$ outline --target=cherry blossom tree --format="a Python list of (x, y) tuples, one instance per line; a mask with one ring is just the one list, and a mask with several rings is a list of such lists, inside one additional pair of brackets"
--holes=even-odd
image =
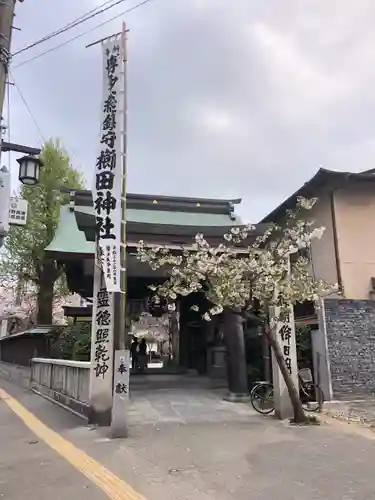
[[(36, 291), (30, 289), (22, 292), (17, 301), (17, 292), (16, 287), (0, 287), (0, 320), (7, 320), (11, 325), (11, 333), (16, 333), (19, 331), (25, 330), (37, 324), (37, 295)], [(64, 305), (69, 305), (69, 298), (55, 298), (53, 304), (53, 324), (60, 325), (65, 324), (65, 320), (63, 308)]]
[[(139, 260), (149, 264), (152, 269), (164, 268), (168, 277), (163, 284), (151, 287), (155, 292), (169, 302), (171, 308), (179, 296), (186, 296), (193, 293), (203, 293), (207, 300), (207, 309), (201, 312), (205, 320), (210, 321), (213, 316), (222, 315), (224, 325), (223, 332), (228, 354), (228, 384), (230, 393), (241, 394), (248, 394), (243, 328), (244, 319), (256, 309), (261, 312), (266, 337), (273, 350), (288, 390), (293, 405), (295, 422), (301, 422), (306, 420), (297, 389), (288, 371), (282, 351), (276, 337), (276, 328), (282, 314), (290, 312), (291, 306), (306, 301), (314, 301), (335, 291), (337, 287), (320, 280), (315, 280), (310, 271), (311, 266), (309, 254), (310, 243), (313, 239), (322, 237), (324, 227), (314, 227), (314, 222), (306, 219), (306, 214), (313, 206), (317, 199), (307, 200), (299, 197), (295, 209), (287, 211), (283, 226), (270, 224), (259, 237), (254, 226), (234, 227), (224, 237), (224, 242), (217, 246), (211, 246), (202, 234), (197, 234), (192, 249), (183, 249), (177, 254), (165, 247), (149, 248), (141, 240), (138, 255)], [(198, 305), (192, 308), (198, 310)]]

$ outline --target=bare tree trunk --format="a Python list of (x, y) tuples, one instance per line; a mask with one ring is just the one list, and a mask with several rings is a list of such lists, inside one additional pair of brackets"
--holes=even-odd
[(248, 389), (246, 363), (243, 325), (243, 319), (241, 315), (230, 309), (226, 308), (223, 313), (224, 325), (223, 331), (224, 335), (224, 341), (227, 348), (227, 371), (229, 395), (229, 399), (233, 401), (240, 401), (248, 397)]
[(276, 339), (271, 329), (266, 326), (265, 330), (265, 334), (270, 345), (273, 350), (275, 357), (281, 372), (286, 385), (293, 408), (294, 418), (294, 422), (299, 423), (307, 422), (307, 418), (304, 412), (301, 401), (300, 401), (298, 389), (295, 386), (291, 376), (286, 365), (284, 356), (281, 349), (279, 344)]
[(171, 339), (172, 358), (178, 363), (179, 361), (179, 328), (178, 313), (177, 311), (173, 311), (170, 316), (169, 327), (169, 328)]
[(37, 324), (44, 325), (52, 325), (53, 317), (53, 302), (54, 284), (56, 277), (54, 262), (45, 262), (40, 270), (38, 286), (37, 305), (38, 312), (37, 313)]
[(261, 339), (262, 345), (262, 353), (264, 369), (264, 379), (269, 382), (272, 382), (271, 369), (270, 350), (270, 346), (265, 333), (263, 329), (262, 330), (262, 335)]

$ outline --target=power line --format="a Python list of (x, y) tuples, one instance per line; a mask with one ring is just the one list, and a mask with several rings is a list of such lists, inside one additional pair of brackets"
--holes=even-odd
[[(107, 4), (115, 0), (108, 0), (100, 6), (90, 11), (76, 19), (72, 21), (63, 27), (26, 46), (12, 54), (12, 57), (24, 52), (69, 30), (93, 18), (98, 15), (103, 13), (122, 3), (127, 0), (117, 0), (116, 2), (109, 6)], [(105, 7), (98, 11), (97, 9), (101, 7)], [(106, 7), (103, 6), (107, 5)]]
[(15, 80), (13, 75), (9, 70), (9, 73), (13, 80), (13, 83), (27, 110), (39, 134), (42, 140), (42, 143), (46, 142), (43, 134), (40, 127), (39, 126), (27, 102)]
[(14, 69), (18, 68), (35, 60), (62, 47), (72, 42), (113, 21), (124, 15), (133, 11), (152, 1), (153, 0), (143, 0), (143, 1), (130, 8), (107, 20), (97, 25), (92, 28), (81, 33), (73, 37), (58, 45), (53, 47), (48, 50), (37, 55), (15, 66)]
[(65, 27), (58, 29), (45, 37), (50, 36), (59, 32), (66, 27), (70, 26), (74, 23), (82, 19), (101, 8), (115, 0), (107, 0), (107, 1), (91, 10), (87, 12), (85, 12), (87, 13), (76, 18), (72, 21), (68, 23)]

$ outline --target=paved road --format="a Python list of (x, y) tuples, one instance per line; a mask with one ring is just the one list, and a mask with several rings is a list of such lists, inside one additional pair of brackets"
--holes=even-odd
[[(0, 496), (2, 500), (12, 500), (31, 499), (35, 500), (54, 499), (63, 500), (67, 499), (100, 500), (107, 498), (100, 490), (26, 427), (21, 421), (4, 402), (0, 402)], [(6, 385), (0, 382), (0, 386)]]
[[(174, 422), (131, 427), (128, 440), (109, 440), (103, 431), (93, 430), (83, 425), (81, 420), (35, 395), (13, 386), (0, 379), (0, 386), (22, 404), (21, 411), (17, 406), (11, 409), (6, 401), (0, 401), (0, 496), (9, 500), (28, 497), (34, 500), (44, 499), (89, 498), (93, 500), (105, 498), (163, 500), (250, 500), (367, 500), (375, 498), (375, 486), (373, 467), (375, 460), (375, 435), (366, 430), (357, 430), (357, 426), (338, 423), (317, 427), (301, 428), (288, 426), (269, 418), (251, 415), (247, 421), (221, 422), (179, 424)], [(19, 412), (25, 423), (13, 411)], [(34, 435), (30, 428), (39, 435)]]

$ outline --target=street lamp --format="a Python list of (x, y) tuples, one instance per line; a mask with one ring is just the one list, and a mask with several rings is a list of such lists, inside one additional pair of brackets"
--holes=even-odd
[(42, 161), (38, 158), (32, 155), (26, 155), (16, 160), (19, 164), (19, 179), (22, 184), (31, 186), (32, 185), (36, 185), (39, 181), (40, 173), (40, 169), (43, 165)]

